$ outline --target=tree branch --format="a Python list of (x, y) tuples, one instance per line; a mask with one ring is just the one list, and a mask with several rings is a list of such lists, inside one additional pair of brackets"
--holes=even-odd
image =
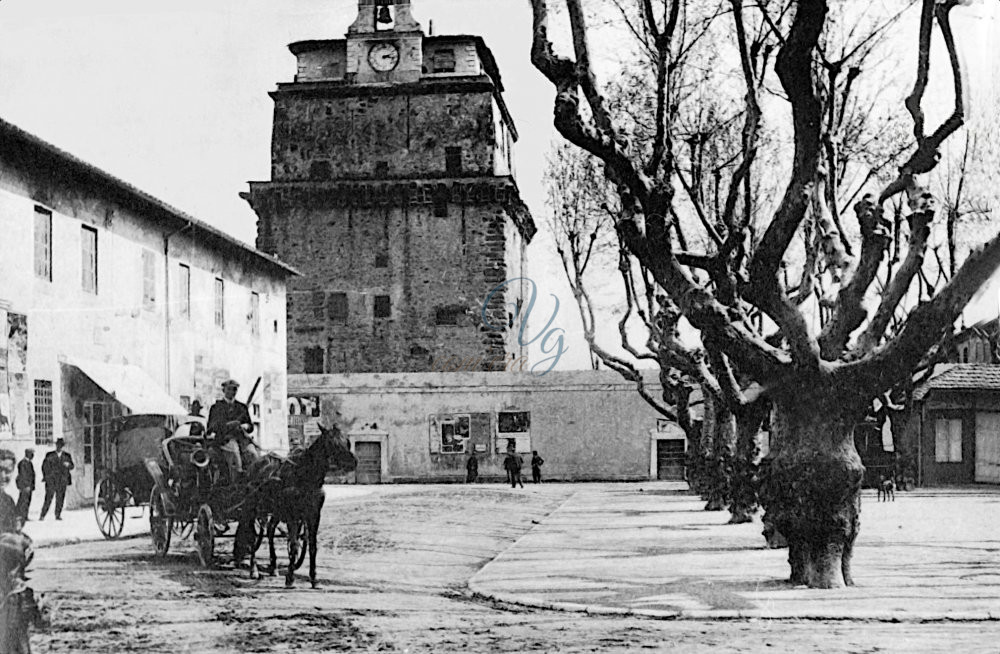
[(909, 289), (911, 282), (922, 266), (930, 230), (929, 226), (934, 216), (933, 211), (910, 214), (910, 236), (907, 255), (898, 271), (883, 293), (879, 306), (865, 330), (859, 338), (854, 351), (861, 353), (869, 351), (878, 345), (898, 305)]
[(888, 244), (888, 235), (881, 226), (881, 207), (876, 207), (870, 196), (866, 196), (863, 200), (855, 205), (854, 210), (861, 227), (862, 245), (859, 263), (850, 280), (840, 291), (831, 319), (825, 326), (818, 339), (822, 358), (826, 360), (834, 360), (842, 353), (850, 336), (862, 323), (867, 316), (861, 305), (864, 295), (876, 276)]
[(1000, 236), (996, 236), (982, 248), (972, 253), (947, 286), (930, 301), (918, 307), (908, 316), (902, 329), (896, 337), (883, 346), (874, 350), (863, 358), (840, 367), (835, 374), (851, 387), (872, 389), (876, 392), (886, 389), (911, 373), (927, 352), (953, 325), (969, 301), (983, 284), (987, 282), (1000, 266)]

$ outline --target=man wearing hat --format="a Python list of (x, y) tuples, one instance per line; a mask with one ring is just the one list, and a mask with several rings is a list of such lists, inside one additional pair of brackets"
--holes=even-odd
[(17, 471), (16, 486), (19, 491), (19, 495), (17, 503), (17, 510), (22, 521), (27, 521), (32, 494), (35, 489), (35, 471), (33, 463), (34, 453), (34, 449), (27, 448), (23, 459), (17, 465)]
[(74, 465), (71, 455), (63, 450), (65, 442), (61, 437), (55, 440), (56, 449), (46, 454), (42, 464), (42, 473), (45, 486), (45, 494), (40, 516), (40, 520), (44, 520), (54, 496), (55, 500), (55, 519), (60, 521), (65, 497), (66, 489), (71, 481), (70, 471), (74, 469)]
[(241, 447), (247, 439), (245, 435), (254, 431), (247, 405), (237, 401), (235, 397), (239, 384), (234, 380), (230, 379), (222, 383), (224, 397), (213, 404), (209, 412), (207, 428), (209, 433), (214, 433), (216, 442), (227, 464), (230, 474), (230, 481), (234, 481), (243, 468), (241, 457)]

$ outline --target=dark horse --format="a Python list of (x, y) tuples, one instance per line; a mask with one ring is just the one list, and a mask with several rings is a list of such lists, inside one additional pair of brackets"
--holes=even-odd
[(250, 486), (247, 508), (242, 514), (234, 548), (234, 558), (238, 562), (248, 553), (250, 557), (250, 578), (259, 577), (256, 561), (256, 553), (262, 541), (256, 538), (256, 525), (265, 523), (270, 555), (270, 573), (275, 574), (277, 565), (274, 544), (274, 533), (279, 522), (286, 525), (288, 536), (289, 565), (286, 574), (286, 588), (293, 585), (295, 571), (300, 564), (300, 538), (304, 534), (309, 554), (309, 576), (312, 587), (316, 588), (316, 561), (318, 528), (325, 497), (323, 486), (326, 475), (330, 470), (340, 473), (354, 471), (358, 462), (350, 450), (347, 440), (336, 427), (328, 430), (320, 426), (321, 435), (308, 447), (295, 449), (285, 461), (272, 456), (263, 458), (252, 466), (249, 472)]

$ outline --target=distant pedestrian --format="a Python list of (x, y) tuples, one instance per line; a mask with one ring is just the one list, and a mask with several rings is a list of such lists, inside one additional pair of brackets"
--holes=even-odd
[(33, 465), (34, 451), (32, 448), (27, 448), (23, 459), (17, 465), (17, 471), (16, 486), (19, 491), (19, 495), (17, 503), (17, 512), (23, 523), (28, 521), (28, 514), (36, 480), (35, 470)]
[(537, 451), (533, 451), (533, 455), (531, 460), (532, 476), (533, 483), (541, 483), (541, 467), (544, 463), (544, 460), (539, 455)]
[[(4, 490), (13, 478), (16, 465), (16, 457), (13, 451), (5, 449), (0, 449), (0, 533), (20, 533), (20, 522), (16, 505), (12, 497)], [(0, 597), (1, 605), (4, 598)]]
[(470, 455), (466, 465), (467, 469), (467, 476), (466, 483), (475, 483), (478, 479), (478, 461), (474, 453)]
[(511, 487), (516, 488), (519, 484), (523, 489), (523, 483), (521, 479), (521, 469), (523, 465), (523, 458), (515, 452), (509, 452), (505, 460), (504, 466), (508, 473), (508, 479), (511, 483)]
[(48, 453), (43, 460), (42, 467), (43, 481), (45, 485), (45, 496), (39, 520), (44, 520), (53, 499), (55, 497), (55, 520), (61, 520), (61, 515), (64, 503), (66, 490), (71, 482), (71, 471), (75, 468), (71, 455), (63, 450), (65, 443), (64, 439), (60, 438), (55, 441), (56, 450)]

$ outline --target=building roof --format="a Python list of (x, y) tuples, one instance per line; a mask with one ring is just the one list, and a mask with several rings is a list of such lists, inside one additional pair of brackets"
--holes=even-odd
[(97, 183), (108, 195), (115, 196), (125, 205), (159, 220), (165, 229), (190, 229), (198, 242), (213, 250), (228, 254), (242, 261), (250, 261), (271, 272), (284, 276), (300, 274), (295, 269), (273, 256), (258, 250), (218, 229), (211, 226), (122, 180), (72, 155), (7, 121), (0, 119), (0, 152), (7, 154), (16, 148), (25, 151), (31, 156), (31, 163), (50, 162), (66, 170), (73, 179), (87, 179)]
[(941, 390), (1000, 391), (1000, 365), (992, 364), (953, 364), (947, 370), (931, 379), (914, 390), (913, 400), (922, 400), (932, 391)]

